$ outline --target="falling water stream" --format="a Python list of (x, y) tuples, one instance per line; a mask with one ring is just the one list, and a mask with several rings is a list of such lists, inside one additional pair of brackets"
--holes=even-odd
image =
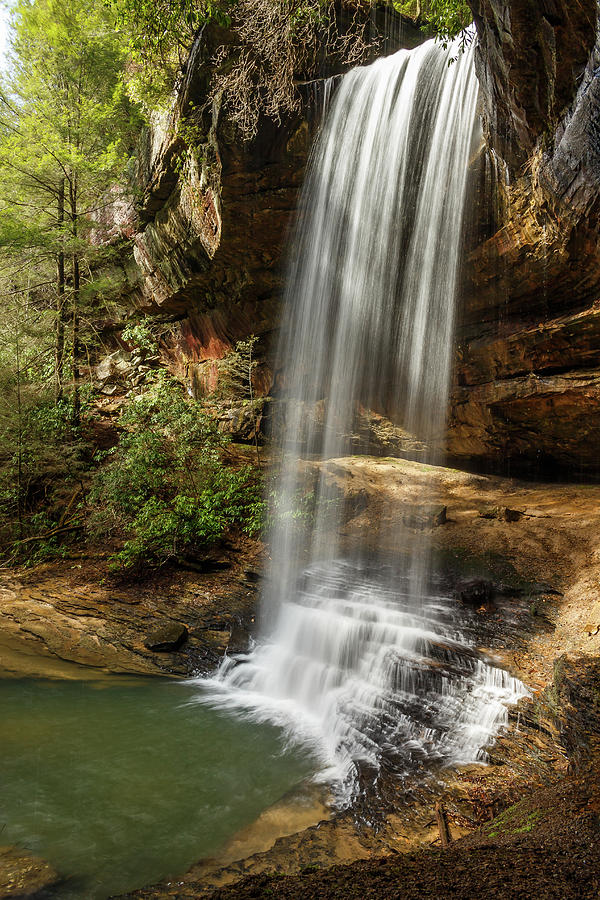
[[(183, 870), (199, 857), (232, 852), (250, 838), (233, 838), (272, 804), (282, 803), (287, 827), (322, 811), (304, 782), (314, 774), (329, 786), (336, 808), (345, 808), (379, 790), (381, 779), (418, 775), (449, 765), (485, 759), (485, 750), (507, 719), (507, 707), (527, 690), (478, 649), (481, 640), (487, 647), (494, 627), (454, 600), (426, 533), (405, 525), (393, 499), (363, 509), (358, 543), (346, 540), (349, 471), (368, 465), (372, 448), (364, 416), (385, 415), (428, 450), (419, 485), (435, 475), (446, 424), (457, 284), (469, 160), (476, 137), (477, 87), (470, 50), (449, 66), (449, 52), (432, 42), (384, 59), (329, 83), (323, 97), (324, 120), (309, 166), (293, 241), (279, 357), (275, 434), (281, 438), (281, 463), (273, 477), (272, 559), (262, 599), (261, 628), (251, 652), (225, 661), (213, 677), (180, 682), (95, 677), (85, 670), (74, 681), (0, 680), (0, 744), (3, 750), (0, 813), (2, 840), (44, 856), (59, 870), (62, 880), (54, 897), (99, 899)], [(276, 810), (250, 837), (259, 844), (280, 827)], [(422, 488), (421, 503), (434, 497)]]
[[(282, 437), (282, 463), (276, 477), (277, 514), (271, 537), (272, 564), (263, 598), (263, 626), (254, 649), (243, 658), (227, 659), (216, 676), (203, 686), (203, 699), (242, 710), (251, 718), (283, 724), (292, 738), (313, 746), (339, 805), (346, 806), (356, 798), (362, 770), (377, 776), (384, 762), (402, 775), (429, 764), (443, 765), (484, 759), (484, 749), (507, 718), (506, 706), (526, 690), (521, 684), (476, 652), (476, 641), (463, 626), (457, 605), (438, 585), (426, 534), (415, 535), (413, 549), (390, 562), (364, 546), (349, 553), (342, 540), (344, 509), (325, 462), (355, 454), (363, 410), (375, 410), (390, 417), (431, 449), (427, 460), (436, 463), (446, 424), (456, 295), (469, 159), (477, 134), (477, 85), (470, 48), (449, 66), (454, 50), (429, 42), (412, 51), (402, 51), (345, 75), (332, 98), (309, 167), (292, 247), (279, 358), (284, 373), (278, 427)], [(314, 487), (314, 518), (309, 528), (299, 526), (296, 508), (304, 487), (301, 460), (321, 461)], [(368, 439), (357, 448), (368, 455)]]

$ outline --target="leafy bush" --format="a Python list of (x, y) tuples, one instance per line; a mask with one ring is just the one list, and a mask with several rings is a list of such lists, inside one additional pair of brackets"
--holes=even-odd
[(393, 0), (393, 4), (397, 11), (408, 15), (425, 23), (425, 30), (435, 35), (446, 44), (460, 34), (471, 23), (473, 18), (471, 10), (466, 0)]
[(91, 501), (95, 508), (91, 524), (95, 534), (122, 533), (125, 537), (124, 546), (113, 557), (113, 568), (130, 568), (145, 562), (155, 565), (200, 555), (224, 536), (232, 526), (240, 526), (246, 533), (255, 534), (261, 529), (264, 507), (260, 479), (251, 466), (236, 470), (223, 462), (223, 450), (228, 440), (218, 432), (216, 424), (204, 411), (200, 403), (184, 395), (180, 385), (162, 371), (149, 390), (131, 402), (120, 418), (124, 430), (118, 446), (107, 453), (106, 463), (97, 473), (91, 494)]
[(122, 337), (128, 344), (132, 344), (140, 350), (150, 353), (155, 353), (158, 349), (158, 342), (152, 330), (149, 318), (145, 317), (138, 322), (129, 324), (122, 330)]
[(75, 491), (79, 492), (86, 468), (89, 449), (83, 440), (80, 427), (73, 427), (73, 403), (65, 398), (55, 401), (42, 390), (30, 385), (21, 387), (16, 399), (5, 379), (4, 390), (0, 404), (0, 554), (10, 559), (33, 562), (59, 552), (61, 540), (80, 527), (77, 508), (70, 501)]

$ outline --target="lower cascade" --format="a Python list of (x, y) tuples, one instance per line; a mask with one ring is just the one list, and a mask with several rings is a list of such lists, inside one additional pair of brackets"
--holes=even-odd
[[(456, 46), (446, 50), (432, 40), (413, 51), (403, 51), (345, 75), (331, 100), (307, 173), (292, 250), (279, 355), (282, 371), (275, 428), (283, 449), (273, 492), (278, 497), (271, 537), (272, 561), (263, 600), (263, 626), (249, 655), (226, 659), (217, 675), (202, 682), (201, 700), (238, 709), (253, 718), (283, 724), (292, 739), (310, 744), (322, 762), (322, 777), (331, 783), (338, 806), (350, 805), (365, 782), (375, 783), (383, 769), (401, 776), (429, 767), (485, 760), (485, 748), (507, 720), (507, 705), (526, 693), (525, 687), (477, 651), (477, 639), (466, 615), (438, 581), (427, 535), (415, 535), (395, 554), (378, 552), (377, 530), (385, 528), (383, 512), (368, 545), (350, 548), (344, 545), (344, 507), (326, 462), (370, 451), (360, 423), (367, 409), (386, 414), (428, 449), (426, 460), (437, 463), (446, 423), (456, 294), (470, 156), (476, 143), (478, 87), (470, 47), (450, 65)], [(307, 476), (301, 460), (314, 467), (310, 526), (298, 515)]]

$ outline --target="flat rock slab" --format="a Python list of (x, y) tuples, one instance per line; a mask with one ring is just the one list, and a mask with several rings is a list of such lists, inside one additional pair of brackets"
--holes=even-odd
[[(242, 569), (257, 562), (261, 547), (248, 543), (249, 552), (240, 552), (230, 570), (216, 573), (194, 573), (175, 570), (128, 582), (111, 582), (106, 576), (105, 560), (84, 562), (81, 567), (60, 561), (34, 570), (0, 573), (0, 677), (103, 678), (109, 673), (183, 676), (214, 669), (227, 650), (232, 630), (251, 626), (258, 596), (256, 585), (239, 579)], [(217, 617), (221, 623), (218, 630), (212, 629)]]
[(60, 881), (60, 877), (50, 864), (38, 857), (33, 856), (23, 849), (13, 846), (0, 847), (0, 900), (24, 900), (24, 898), (35, 898), (41, 896), (42, 892), (54, 886)]

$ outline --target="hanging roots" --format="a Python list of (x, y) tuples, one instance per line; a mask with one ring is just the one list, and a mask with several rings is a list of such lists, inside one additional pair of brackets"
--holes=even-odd
[(240, 0), (232, 7), (231, 26), (237, 42), (219, 47), (213, 60), (216, 71), (212, 86), (212, 98), (220, 97), (228, 118), (236, 124), (244, 140), (249, 140), (256, 135), (259, 117), (265, 114), (279, 125), (284, 117), (298, 112), (302, 104), (297, 83), (316, 76), (325, 57), (341, 65), (356, 65), (364, 60), (378, 39), (370, 39), (371, 20), (369, 3), (336, 4), (319, 0)]

